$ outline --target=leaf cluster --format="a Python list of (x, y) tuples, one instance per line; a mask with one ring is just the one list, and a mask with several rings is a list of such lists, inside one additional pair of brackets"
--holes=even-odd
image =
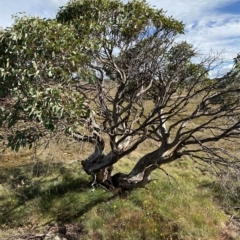
[(76, 84), (76, 79), (81, 73), (79, 65), (84, 69), (84, 65), (88, 62), (88, 58), (81, 50), (78, 39), (72, 26), (58, 23), (55, 20), (45, 19), (23, 15), (24, 16), (16, 16), (14, 24), (0, 33), (0, 96), (3, 102), (1, 110), (2, 112), (0, 119), (1, 126), (13, 129), (19, 121), (22, 127), (21, 135), (16, 129), (15, 137), (9, 138), (10, 145), (15, 145), (17, 150), (19, 144), (16, 139), (20, 139), (25, 138), (20, 136), (30, 134), (31, 130), (27, 130), (21, 122), (26, 121), (32, 124), (37, 124), (51, 131), (57, 131), (63, 129), (73, 128), (75, 124), (79, 125), (80, 118), (86, 113), (82, 105), (84, 101), (83, 96), (74, 91), (74, 84)]

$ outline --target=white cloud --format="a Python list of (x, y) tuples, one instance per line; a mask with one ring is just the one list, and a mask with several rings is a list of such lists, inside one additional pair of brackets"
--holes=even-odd
[[(212, 49), (217, 52), (224, 50), (228, 52), (228, 57), (234, 57), (240, 50), (240, 30), (240, 15), (222, 13), (218, 10), (220, 7), (235, 2), (230, 0), (213, 0), (211, 1), (207, 0), (197, 1), (185, 0), (179, 1), (170, 0), (162, 2), (162, 8), (168, 9), (168, 13), (172, 14), (173, 16), (182, 21), (186, 24), (186, 33), (184, 37), (188, 40), (201, 47), (205, 49), (206, 53)], [(152, 2), (160, 7), (160, 3), (155, 0), (151, 1)]]
[(219, 77), (223, 76), (225, 74), (230, 71), (233, 67), (233, 63), (226, 63), (222, 65), (220, 66), (222, 67), (217, 67), (213, 69), (213, 70), (209, 72), (209, 77), (212, 78), (217, 77), (215, 76)]
[[(180, 38), (192, 43), (206, 53), (210, 52), (210, 50), (217, 52), (226, 52), (223, 56), (226, 60), (232, 60), (240, 50), (240, 10), (239, 15), (228, 13), (224, 13), (218, 10), (235, 2), (239, 2), (239, 0), (203, 0), (199, 1), (187, 0), (166, 0), (168, 1), (151, 0), (147, 1), (152, 5), (154, 5), (158, 8), (162, 8), (167, 11), (167, 16), (172, 16), (186, 25), (186, 34)], [(123, 1), (127, 3), (127, 0)]]
[[(239, 0), (203, 0), (199, 1), (187, 0), (168, 0), (164, 1), (156, 0), (150, 0), (148, 1), (152, 6), (154, 5), (158, 8), (162, 8), (167, 11), (167, 15), (172, 16), (186, 24), (186, 34), (180, 38), (188, 41), (196, 46), (198, 46), (201, 51), (207, 54), (211, 50), (218, 52), (224, 51), (223, 56), (226, 61), (231, 61), (240, 51), (240, 11), (238, 15), (225, 11), (225, 13), (219, 10), (219, 9), (229, 5), (235, 2), (239, 2)], [(69, 0), (23, 0), (19, 1), (15, 0), (0, 0), (0, 26), (4, 27), (9, 26), (12, 24), (11, 15), (23, 11), (33, 16), (38, 15), (48, 18), (52, 18), (55, 17), (59, 7), (66, 4)], [(122, 1), (127, 2), (127, 0)]]
[(19, 12), (25, 12), (30, 15), (35, 16), (37, 15), (48, 18), (54, 18), (59, 7), (66, 4), (68, 0), (20, 0), (22, 1), (14, 0), (10, 0), (6, 1), (4, 0), (0, 0), (0, 26), (4, 27), (10, 26), (13, 22), (11, 16), (14, 15)]
[(167, 15), (171, 15), (185, 23), (191, 23), (195, 21), (198, 21), (203, 17), (210, 14), (211, 15), (215, 10), (221, 6), (223, 6), (239, 0), (210, 0), (212, 1), (206, 0), (197, 1), (187, 0), (180, 0), (182, 1), (172, 0), (163, 1), (155, 0), (149, 0), (151, 1), (147, 1), (152, 5), (154, 5), (158, 8), (162, 8), (167, 11)]
[(201, 48), (205, 49), (206, 52), (212, 49), (217, 52), (225, 51), (224, 55), (226, 60), (233, 59), (240, 50), (240, 22), (238, 17), (221, 16), (216, 22), (212, 22), (210, 19), (200, 20), (194, 27), (188, 26), (186, 34), (184, 37), (196, 45), (200, 45)]

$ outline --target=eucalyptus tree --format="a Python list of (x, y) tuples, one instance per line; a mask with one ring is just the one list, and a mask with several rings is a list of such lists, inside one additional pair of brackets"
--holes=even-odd
[[(15, 21), (13, 25), (0, 33), (0, 91), (1, 102), (0, 117), (0, 125), (7, 127), (12, 130), (12, 134), (8, 134), (8, 145), (17, 151), (20, 147), (39, 139), (46, 129), (52, 131), (60, 131), (70, 129), (79, 121), (79, 117), (85, 115), (83, 104), (84, 100), (82, 96), (71, 90), (75, 80), (74, 76), (79, 70), (79, 65), (83, 66), (89, 60), (85, 55), (81, 53), (81, 48), (73, 27), (61, 24), (53, 20), (21, 15), (15, 17)], [(15, 127), (19, 122), (21, 126), (20, 130)], [(26, 125), (24, 122), (32, 123)]]
[[(16, 19), (14, 25), (1, 34), (0, 50), (1, 54), (0, 60), (1, 74), (0, 82), (6, 89), (5, 94), (11, 108), (2, 108), (1, 124), (12, 129), (19, 120), (36, 122), (38, 127), (30, 129), (24, 126), (21, 131), (15, 132), (8, 138), (10, 147), (17, 148), (22, 145), (37, 140), (46, 129), (55, 132), (63, 132), (70, 135), (80, 142), (89, 142), (93, 148), (92, 154), (81, 163), (87, 174), (92, 175), (97, 183), (124, 189), (131, 189), (144, 186), (151, 181), (150, 174), (162, 165), (189, 156), (223, 168), (234, 167), (237, 171), (239, 159), (215, 143), (220, 140), (230, 140), (239, 138), (240, 121), (239, 116), (240, 103), (238, 94), (234, 94), (227, 104), (223, 101), (216, 103), (212, 102), (213, 96), (223, 98), (239, 91), (235, 81), (229, 83), (225, 88), (221, 88), (221, 82), (216, 79), (209, 79), (208, 74), (214, 66), (216, 58), (212, 56), (202, 59), (193, 64), (192, 59), (198, 55), (195, 50), (189, 43), (176, 41), (177, 37), (184, 33), (184, 24), (171, 17), (167, 17), (164, 11), (152, 7), (144, 1), (133, 0), (125, 4), (117, 0), (72, 0), (60, 9), (55, 20), (33, 18), (24, 16)], [(113, 174), (112, 170), (115, 164), (134, 151), (146, 141), (151, 141), (156, 148), (140, 158), (130, 172)]]

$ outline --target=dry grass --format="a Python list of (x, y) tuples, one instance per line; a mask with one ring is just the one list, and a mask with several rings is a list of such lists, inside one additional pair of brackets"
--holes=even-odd
[[(89, 152), (90, 148), (83, 146), (66, 139), (57, 145), (52, 143), (47, 148), (41, 147), (36, 155), (22, 151), (18, 154), (8, 153), (2, 156), (0, 182), (0, 190), (1, 226), (0, 235), (2, 239), (19, 233), (17, 229), (24, 229), (29, 232), (29, 228), (42, 232), (50, 223), (55, 225), (74, 224), (83, 226), (83, 231), (80, 239), (188, 239), (219, 239), (223, 227), (227, 219), (218, 202), (214, 200), (213, 186), (214, 180), (211, 171), (206, 170), (207, 166), (202, 166), (187, 158), (164, 167), (174, 178), (169, 178), (160, 169), (152, 175), (156, 180), (149, 185), (147, 189), (136, 190), (124, 196), (115, 196), (114, 193), (99, 189), (92, 192), (89, 183), (91, 179), (84, 173), (76, 160), (84, 158)], [(128, 172), (141, 156), (154, 147), (154, 143), (148, 142), (139, 149), (123, 159), (116, 166), (115, 171)]]
[[(21, 149), (19, 153), (7, 151), (0, 155), (0, 239), (7, 239), (7, 237), (31, 231), (42, 232), (51, 225), (58, 226), (69, 224), (81, 226), (81, 231), (79, 239), (126, 239), (173, 240), (181, 239), (185, 240), (204, 239), (220, 240), (223, 232), (227, 232), (224, 239), (231, 239), (231, 235), (235, 236), (233, 232), (226, 231), (226, 224), (229, 218), (224, 211), (233, 197), (238, 202), (236, 192), (238, 185), (231, 185), (232, 193), (226, 190), (230, 186), (226, 179), (222, 182), (216, 179), (213, 170), (208, 165), (198, 163), (187, 157), (163, 167), (171, 176), (166, 175), (164, 171), (158, 170), (151, 176), (156, 180), (149, 184), (147, 189), (139, 189), (121, 196), (116, 196), (114, 192), (110, 192), (100, 188), (92, 190), (90, 177), (86, 175), (78, 161), (86, 158), (93, 151), (89, 144), (81, 144), (65, 137), (60, 137), (53, 141), (39, 144), (31, 150)], [(114, 171), (129, 172), (136, 162), (145, 154), (156, 148), (156, 141), (145, 141), (138, 149), (122, 159), (116, 165)], [(239, 144), (225, 141), (219, 141), (213, 145), (229, 148), (227, 149), (239, 157)], [(204, 118), (189, 123), (188, 127), (196, 127)], [(208, 131), (198, 132), (198, 137), (206, 136)], [(193, 110), (195, 103), (189, 103), (189, 110)], [(235, 209), (231, 214), (239, 215), (239, 210)], [(173, 117), (181, 119), (183, 115)], [(149, 109), (152, 103), (147, 103)]]

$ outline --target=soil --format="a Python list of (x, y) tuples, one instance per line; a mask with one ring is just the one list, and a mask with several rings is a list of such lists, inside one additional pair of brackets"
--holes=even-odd
[(54, 225), (49, 225), (45, 227), (42, 231), (37, 230), (24, 228), (20, 228), (16, 229), (16, 234), (12, 236), (7, 237), (1, 240), (77, 240), (81, 238), (81, 236), (85, 235), (87, 234), (83, 227), (83, 226), (75, 224), (66, 224), (64, 225), (58, 225), (60, 226)]

